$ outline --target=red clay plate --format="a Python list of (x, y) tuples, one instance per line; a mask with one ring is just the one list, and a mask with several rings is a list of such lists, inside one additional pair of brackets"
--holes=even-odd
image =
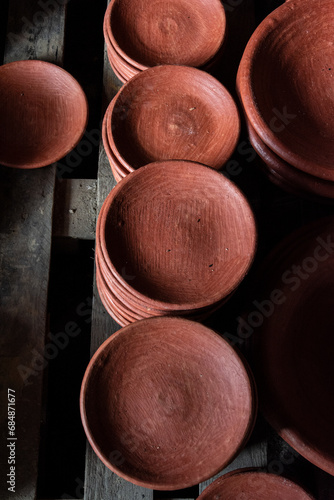
[[(99, 217), (100, 243), (104, 258), (110, 270), (125, 289), (145, 302), (150, 301), (155, 308), (175, 310), (197, 309), (213, 305), (225, 298), (238, 286), (251, 265), (256, 250), (256, 228), (253, 213), (245, 197), (233, 183), (214, 170), (194, 162), (170, 161), (150, 164), (126, 176), (111, 192), (105, 201)], [(132, 279), (128, 281), (124, 275), (124, 269)]]
[(209, 74), (198, 69), (181, 66), (159, 66), (147, 70), (137, 75), (121, 88), (114, 100), (114, 104), (111, 114), (111, 121), (107, 122), (108, 137), (111, 148), (121, 163), (127, 167), (137, 168), (151, 162), (171, 159), (196, 161), (220, 170), (232, 154), (239, 138), (240, 124), (238, 109), (231, 95), (221, 83)]
[(80, 402), (81, 416), (88, 439), (94, 450), (105, 465), (122, 477), (136, 484), (150, 488), (169, 490), (184, 488), (209, 478), (223, 468), (239, 450), (253, 425), (255, 415), (254, 404), (256, 398), (248, 370), (234, 350), (224, 339), (199, 323), (178, 318), (154, 318), (134, 323), (112, 335), (99, 349), (93, 357), (83, 379)]
[(80, 85), (71, 75), (61, 68), (53, 64), (36, 60), (24, 60), (6, 64), (0, 67), (0, 163), (6, 166), (25, 169), (47, 166), (59, 160), (72, 150), (79, 142), (86, 128), (88, 116), (88, 106), (86, 97)]

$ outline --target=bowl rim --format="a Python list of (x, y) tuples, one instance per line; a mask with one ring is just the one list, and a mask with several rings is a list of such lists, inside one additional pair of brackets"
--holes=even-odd
[(89, 114), (89, 106), (87, 97), (81, 85), (72, 74), (56, 64), (36, 59), (29, 59), (25, 60), (20, 60), (7, 63), (0, 66), (0, 73), (3, 71), (9, 71), (14, 67), (20, 67), (21, 71), (24, 71), (26, 67), (36, 67), (36, 69), (41, 70), (46, 67), (51, 68), (70, 83), (73, 88), (76, 87), (80, 95), (84, 109), (83, 111), (84, 119), (82, 123), (80, 132), (76, 136), (72, 138), (71, 144), (65, 148), (58, 154), (51, 158), (49, 163), (45, 163), (45, 161), (31, 161), (33, 162), (18, 165), (14, 162), (4, 161), (0, 158), (0, 164), (9, 167), (21, 169), (32, 169), (44, 167), (54, 164), (63, 158), (75, 148), (83, 137), (87, 127)]
[(169, 490), (180, 489), (190, 487), (198, 482), (188, 481), (183, 481), (183, 483), (170, 485), (141, 480), (134, 478), (129, 474), (125, 473), (117, 466), (110, 462), (101, 449), (92, 432), (86, 412), (86, 395), (91, 379), (92, 374), (98, 365), (98, 360), (101, 355), (118, 337), (131, 335), (131, 330), (135, 330), (138, 324), (145, 325), (149, 328), (150, 323), (165, 321), (167, 327), (169, 323), (182, 322), (196, 330), (201, 330), (196, 333), (203, 336), (213, 337), (223, 344), (231, 357), (233, 357), (243, 371), (244, 375), (244, 379), (251, 405), (248, 421), (244, 432), (239, 441), (238, 447), (219, 467), (209, 471), (200, 478), (200, 482), (205, 481), (219, 472), (234, 459), (245, 445), (249, 438), (254, 428), (258, 410), (258, 396), (257, 389), (253, 373), (247, 361), (241, 352), (215, 331), (202, 324), (192, 320), (178, 317), (161, 316), (157, 317), (144, 319), (124, 326), (105, 340), (99, 347), (93, 355), (85, 371), (81, 385), (79, 400), (80, 414), (83, 427), (87, 438), (93, 450), (106, 467), (124, 479), (140, 486), (152, 489)]
[[(317, 176), (325, 180), (329, 180), (334, 181), (334, 169), (301, 157), (286, 146), (269, 126), (262, 116), (256, 104), (252, 88), (250, 75), (252, 74), (254, 57), (262, 45), (263, 40), (272, 30), (291, 18), (290, 12), (296, 8), (305, 9), (305, 4), (304, 0), (289, 0), (278, 7), (265, 18), (256, 29), (250, 38), (247, 44), (238, 67), (236, 82), (236, 89), (243, 108), (244, 113), (256, 132), (264, 143), (274, 152), (285, 161), (296, 168), (310, 175)], [(315, 3), (318, 0), (308, 0), (308, 4)], [(311, 5), (308, 5), (309, 10), (311, 11)]]
[[(101, 208), (97, 221), (100, 233), (100, 245), (104, 259), (108, 267), (124, 289), (145, 303), (149, 302), (154, 308), (172, 311), (183, 310), (195, 310), (210, 306), (229, 296), (232, 291), (236, 290), (249, 271), (254, 260), (257, 248), (258, 231), (255, 215), (249, 202), (245, 195), (237, 185), (221, 173), (211, 168), (199, 163), (185, 160), (169, 160), (155, 162), (148, 164), (129, 174), (125, 177), (114, 187), (106, 198)], [(175, 164), (187, 164), (193, 168), (201, 169), (206, 175), (217, 176), (217, 182), (226, 183), (229, 188), (233, 190), (234, 194), (241, 199), (243, 205), (250, 215), (250, 223), (252, 226), (253, 240), (253, 244), (246, 269), (233, 283), (229, 285), (223, 293), (216, 294), (216, 297), (211, 297), (194, 302), (175, 303), (154, 299), (133, 288), (118, 272), (109, 256), (105, 239), (105, 228), (108, 210), (116, 197), (125, 185), (147, 170), (162, 169), (166, 169), (166, 164)]]

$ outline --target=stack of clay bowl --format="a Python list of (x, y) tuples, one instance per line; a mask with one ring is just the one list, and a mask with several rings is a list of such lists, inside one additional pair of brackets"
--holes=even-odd
[(109, 61), (115, 73), (121, 81), (125, 82), (141, 71), (156, 65), (172, 64), (199, 67), (207, 69), (219, 58), (225, 37), (226, 25), (225, 11), (220, 0), (173, 0), (166, 2), (154, 0), (111, 0), (106, 12), (104, 20), (104, 36), (107, 48)]
[(253, 213), (244, 196), (234, 184), (216, 171), (199, 163), (175, 160), (152, 163), (133, 172), (116, 185), (105, 200), (98, 218), (96, 240), (96, 263), (98, 292), (108, 313), (122, 326), (141, 319), (153, 316), (175, 315), (202, 320), (222, 305), (243, 279), (252, 262), (256, 245), (256, 228)]
[(237, 77), (237, 88), (244, 110), (249, 129), (250, 139), (254, 148), (265, 164), (265, 170), (275, 183), (297, 194), (306, 194), (329, 200), (334, 198), (334, 53), (333, 34), (334, 12), (332, 0), (289, 0), (269, 15), (256, 30), (248, 43), (241, 61)]
[(123, 86), (107, 108), (102, 127), (102, 134), (104, 145), (112, 170), (117, 181), (136, 169), (151, 162), (172, 159), (196, 161), (216, 169), (221, 168), (232, 155), (238, 140), (240, 129), (240, 120), (235, 102), (224, 86), (208, 73), (195, 68), (180, 66), (165, 65), (151, 68), (139, 74)]

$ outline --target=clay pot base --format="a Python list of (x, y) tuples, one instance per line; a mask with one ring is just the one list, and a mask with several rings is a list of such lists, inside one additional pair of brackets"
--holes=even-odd
[[(261, 274), (264, 278), (261, 293), (264, 298), (274, 289), (280, 290), (285, 301), (274, 309), (270, 317), (265, 319), (263, 325), (259, 330), (256, 349), (257, 355), (258, 381), (261, 391), (264, 412), (269, 421), (281, 436), (299, 453), (312, 463), (330, 474), (334, 475), (334, 433), (332, 424), (334, 412), (333, 392), (334, 371), (331, 354), (334, 348), (332, 332), (334, 324), (332, 314), (334, 305), (333, 268), (334, 263), (330, 243), (333, 239), (334, 218), (327, 218), (292, 235), (286, 244), (286, 256), (278, 260), (275, 256), (280, 255), (284, 242), (267, 263)], [(304, 279), (293, 272), (299, 265)]]
[(249, 122), (247, 124), (250, 142), (257, 153), (266, 165), (268, 174), (272, 178), (274, 175), (276, 183), (284, 188), (289, 189), (295, 193), (307, 195), (309, 194), (315, 197), (334, 199), (334, 182), (321, 179), (307, 174), (291, 166), (285, 162), (269, 149), (258, 136)]
[(262, 472), (258, 472), (252, 469), (248, 470), (239, 469), (230, 473), (223, 475), (208, 486), (198, 498), (198, 500), (234, 500), (239, 498), (245, 500), (252, 500), (256, 498), (258, 500), (314, 500), (314, 498), (300, 486), (284, 477), (272, 474)]
[(47, 166), (61, 159), (75, 147), (81, 138), (86, 128), (88, 116), (88, 106), (86, 97), (80, 85), (71, 75), (61, 68), (53, 64), (41, 61), (26, 60), (6, 64), (0, 67), (0, 97), (2, 109), (0, 117), (0, 163), (6, 166), (25, 169)]
[(163, 490), (181, 489), (198, 483), (210, 477), (223, 468), (240, 449), (254, 422), (254, 395), (248, 372), (240, 358), (228, 343), (203, 325), (178, 318), (156, 318), (137, 322), (113, 334), (99, 349), (93, 357), (86, 371), (82, 386), (80, 402), (81, 415), (85, 431), (92, 447), (104, 464), (123, 478), (141, 486)]
[[(177, 310), (197, 309), (211, 306), (226, 298), (237, 286), (249, 268), (255, 252), (256, 232), (253, 215), (244, 197), (234, 185), (223, 176), (211, 169), (195, 163), (174, 161), (151, 164), (130, 174), (115, 187), (105, 201), (103, 209), (99, 217), (101, 248), (108, 267), (122, 287), (144, 302), (149, 302), (158, 309)], [(140, 256), (130, 250), (141, 248)], [(124, 271), (132, 278), (129, 282), (124, 277)], [(189, 248), (198, 249), (189, 256)], [(173, 241), (170, 230), (173, 226)]]
[[(334, 20), (334, 13), (331, 0), (326, 0), (319, 5), (318, 0), (309, 0), (306, 5), (303, 0), (292, 0), (282, 5), (268, 16), (260, 25), (251, 37), (241, 61), (237, 78), (238, 91), (248, 119), (263, 142), (277, 155), (289, 164), (308, 174), (324, 179), (334, 181), (334, 101), (332, 92), (327, 91), (332, 88), (332, 77), (333, 69), (329, 63), (334, 58), (334, 48), (332, 42), (332, 27)], [(317, 34), (321, 31), (321, 37)]]
[(212, 76), (195, 68), (176, 66), (159, 66), (140, 73), (120, 89), (113, 102), (111, 111), (111, 119), (107, 123), (108, 138), (111, 149), (119, 161), (127, 168), (137, 168), (154, 161), (177, 159), (196, 161), (217, 169), (221, 168), (234, 151), (240, 133), (240, 122), (237, 107), (228, 91)]
[(129, 63), (143, 71), (149, 67), (164, 64), (177, 64), (198, 67), (203, 65), (210, 61), (219, 50), (223, 43), (225, 34), (226, 22), (225, 11), (220, 1), (216, 0), (193, 1), (187, 0), (176, 1), (172, 0), (168, 4), (150, 0), (125, 0), (121, 2), (112, 0), (107, 9), (105, 16), (106, 27), (109, 39), (117, 53)]

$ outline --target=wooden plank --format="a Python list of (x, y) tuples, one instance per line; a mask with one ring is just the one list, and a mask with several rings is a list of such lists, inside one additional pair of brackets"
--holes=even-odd
[[(93, 451), (89, 444), (87, 444), (84, 496), (84, 500), (153, 500), (153, 491), (133, 485), (119, 477), (108, 469), (98, 458)], [(108, 315), (103, 306), (97, 293), (96, 284), (94, 285), (91, 338), (91, 354), (93, 355), (96, 350), (109, 336), (120, 328), (118, 324)], [(97, 207), (99, 211), (104, 200), (112, 188), (115, 184), (108, 161), (101, 141), (100, 149), (97, 190)], [(115, 94), (120, 86), (120, 82), (115, 76), (111, 69), (105, 51), (104, 76), (104, 111), (107, 105)]]
[[(2, 386), (0, 423), (1, 429), (1, 469), (3, 473), (0, 485), (0, 495), (1, 499), (34, 500), (36, 493), (43, 370), (47, 366), (43, 356), (45, 334), (48, 282), (51, 242), (51, 229), (55, 176), (55, 168), (51, 166), (39, 170), (23, 171), (0, 167), (0, 263), (1, 269), (0, 284), (2, 299), (0, 309), (0, 341)], [(63, 53), (64, 17), (65, 7), (61, 6), (54, 12), (43, 17), (43, 27), (35, 14), (42, 10), (37, 0), (26, 2), (11, 0), (9, 6), (8, 33), (4, 61), (8, 62), (36, 57), (61, 64)], [(10, 435), (7, 423), (7, 389), (15, 396), (15, 427), (14, 436)], [(12, 450), (15, 455), (15, 493), (9, 490), (6, 475), (9, 471), (7, 442), (12, 443)], [(30, 22), (30, 33), (27, 27)]]
[(58, 236), (91, 240), (95, 240), (97, 181), (94, 179), (64, 179), (56, 182), (55, 199), (55, 205), (53, 221), (53, 236)]

